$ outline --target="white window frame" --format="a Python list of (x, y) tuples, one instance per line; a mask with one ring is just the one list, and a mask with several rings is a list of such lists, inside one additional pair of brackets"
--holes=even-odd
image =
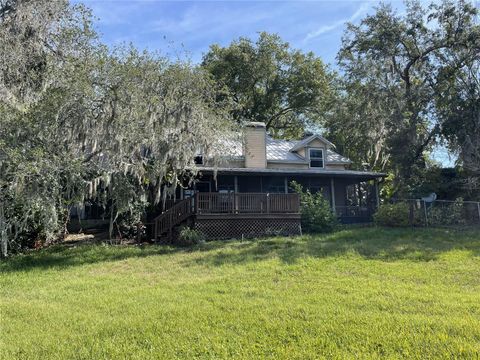
[[(324, 169), (325, 167), (325, 150), (322, 148), (308, 148), (309, 163), (309, 167), (311, 168), (318, 169)], [(320, 151), (322, 152), (322, 156), (321, 161), (322, 159), (322, 165), (321, 167), (317, 166), (311, 166), (312, 157), (311, 156), (311, 152), (312, 150), (316, 151)], [(317, 157), (312, 158), (315, 160), (315, 159), (320, 160), (320, 159), (321, 158)]]

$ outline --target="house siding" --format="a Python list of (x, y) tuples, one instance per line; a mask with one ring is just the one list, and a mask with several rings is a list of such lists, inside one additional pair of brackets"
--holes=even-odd
[(327, 144), (323, 142), (318, 139), (313, 139), (308, 145), (308, 147), (313, 148), (322, 148), (326, 149), (327, 145)]
[(309, 168), (308, 164), (294, 163), (276, 163), (268, 162), (267, 168), (282, 169), (307, 169)]
[(328, 164), (327, 162), (326, 167), (326, 169), (329, 170), (345, 170), (345, 165), (339, 164)]

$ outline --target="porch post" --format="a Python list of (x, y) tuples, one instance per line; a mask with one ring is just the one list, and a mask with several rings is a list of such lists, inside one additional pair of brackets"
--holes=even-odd
[(335, 195), (335, 188), (334, 183), (334, 179), (333, 176), (330, 180), (330, 184), (331, 202), (332, 210), (335, 215), (336, 212)]
[(374, 179), (374, 188), (375, 194), (376, 208), (378, 209), (380, 204), (379, 193), (378, 179)]
[(288, 180), (286, 176), (284, 178), (284, 188), (285, 194), (288, 194)]
[(234, 177), (234, 209), (236, 213), (238, 210), (238, 201), (237, 197), (238, 191), (238, 177), (236, 174)]
[(361, 181), (357, 184), (357, 194), (358, 202), (358, 206), (362, 206), (362, 196)]

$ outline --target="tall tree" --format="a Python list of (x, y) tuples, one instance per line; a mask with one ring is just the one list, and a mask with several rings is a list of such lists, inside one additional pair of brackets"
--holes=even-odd
[[(433, 4), (425, 8), (418, 2), (406, 2), (406, 15), (397, 15), (389, 5), (380, 5), (374, 14), (364, 18), (358, 26), (349, 24), (338, 56), (339, 64), (344, 74), (343, 94), (350, 106), (349, 113), (359, 120), (353, 123), (348, 114), (327, 121), (327, 129), (343, 128), (344, 134), (355, 132), (359, 129), (369, 140), (382, 147), (376, 151), (389, 161), (378, 163), (377, 156), (372, 157), (369, 164), (376, 167), (380, 164), (389, 165), (395, 176), (398, 191), (415, 176), (415, 170), (424, 166), (426, 153), (440, 136), (442, 128), (442, 120), (435, 105), (445, 86), (446, 78), (442, 75), (447, 67), (454, 72), (477, 58), (479, 54), (471, 51), (479, 46), (477, 10), (471, 3), (463, 1), (455, 2), (445, 1), (440, 4)], [(336, 126), (337, 121), (347, 121), (348, 125)], [(468, 53), (467, 57), (450, 55)]]
[[(459, 69), (454, 71), (447, 67), (443, 73), (445, 78), (444, 85), (441, 94), (437, 99), (436, 104), (442, 124), (441, 129), (441, 133), (446, 140), (447, 144), (452, 151), (458, 154), (459, 158), (463, 167), (468, 175), (465, 187), (480, 190), (480, 56)], [(474, 50), (480, 55), (480, 45)], [(455, 54), (456, 57), (461, 54)], [(469, 56), (464, 53), (463, 56)], [(478, 36), (480, 39), (480, 31)]]
[(244, 37), (232, 42), (227, 48), (213, 44), (203, 58), (202, 67), (212, 74), (213, 78), (227, 90), (221, 100), (230, 96), (234, 107), (232, 112), (235, 120), (239, 123), (246, 120), (265, 122), (268, 130), (273, 134), (279, 136), (297, 136), (303, 133), (304, 127), (315, 123), (322, 112), (323, 106), (330, 99), (330, 86), (331, 76), (322, 61), (311, 52), (306, 54), (292, 48), (277, 35), (261, 32), (256, 42)]
[(92, 29), (89, 11), (83, 7), (70, 6), (65, 2), (39, 1), (14, 1), (12, 7), (0, 17), (0, 43), (5, 50), (0, 58), (0, 195), (0, 234), (3, 252), (6, 244), (13, 249), (38, 241), (52, 241), (60, 235), (67, 220), (69, 207), (84, 200), (101, 197), (111, 206), (111, 229), (122, 215), (132, 215), (137, 221), (147, 205), (157, 203), (166, 192), (168, 185), (175, 187), (180, 176), (195, 176), (194, 157), (199, 149), (210, 149), (213, 155), (227, 151), (214, 141), (234, 123), (228, 120), (228, 107), (218, 106), (215, 83), (200, 69), (182, 61), (173, 63), (164, 58), (129, 47), (111, 51), (99, 43)]

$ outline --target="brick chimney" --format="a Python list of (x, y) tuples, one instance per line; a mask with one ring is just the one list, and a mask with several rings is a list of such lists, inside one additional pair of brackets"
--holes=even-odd
[(245, 166), (247, 168), (266, 168), (267, 163), (266, 154), (266, 128), (265, 123), (261, 122), (248, 122), (245, 127), (245, 142), (244, 146)]

